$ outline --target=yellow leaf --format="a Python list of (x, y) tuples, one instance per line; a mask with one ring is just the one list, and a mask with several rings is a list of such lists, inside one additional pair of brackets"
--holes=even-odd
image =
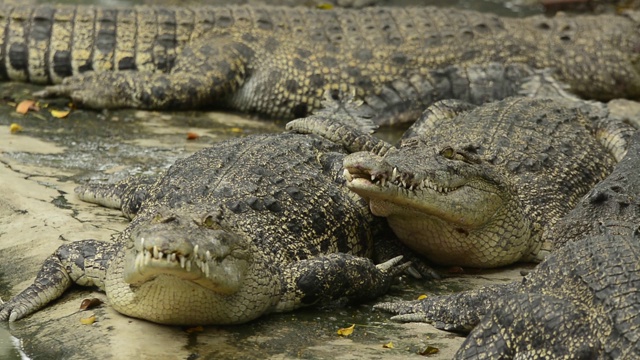
[(422, 300), (427, 298), (428, 296), (425, 294), (420, 295), (417, 299), (418, 300)]
[(333, 4), (329, 3), (321, 3), (316, 6), (318, 9), (325, 10), (330, 10), (334, 8)]
[(15, 123), (12, 123), (10, 126), (10, 132), (11, 134), (15, 134), (22, 131), (23, 129), (23, 127)]
[(81, 324), (85, 325), (89, 325), (94, 323), (96, 319), (94, 314), (93, 314), (90, 316), (85, 318), (81, 318), (80, 320)]
[(70, 114), (71, 110), (57, 110), (53, 109), (51, 110), (50, 111), (52, 116), (56, 118), (64, 118), (68, 116)]
[(242, 133), (243, 131), (243, 129), (238, 127), (233, 127), (229, 130), (233, 133)]
[(393, 349), (394, 347), (393, 343), (391, 341), (388, 343), (383, 345), (383, 348), (386, 348)]
[(431, 346), (427, 346), (427, 347), (418, 353), (421, 355), (431, 355), (439, 353), (439, 349)]
[(22, 114), (26, 114), (29, 110), (38, 111), (39, 111), (39, 108), (34, 100), (22, 100), (16, 107), (16, 112)]
[(342, 328), (338, 329), (337, 334), (343, 336), (348, 336), (352, 334), (354, 330), (355, 326), (355, 324), (350, 325), (352, 326), (346, 328)]

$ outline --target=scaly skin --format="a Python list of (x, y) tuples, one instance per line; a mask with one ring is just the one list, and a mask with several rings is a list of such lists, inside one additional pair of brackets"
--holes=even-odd
[(558, 80), (568, 84), (572, 92), (581, 96), (603, 100), (622, 97), (638, 98), (640, 94), (638, 14), (563, 17), (547, 18), (542, 16), (514, 19), (468, 11), (430, 7), (317, 10), (304, 8), (260, 7), (213, 7), (191, 8), (155, 7), (114, 8), (72, 7), (61, 5), (12, 8), (5, 5), (0, 8), (0, 79), (62, 84), (40, 91), (39, 96), (67, 96), (80, 105), (95, 108), (133, 107), (150, 109), (223, 107), (281, 118), (302, 117), (319, 107), (325, 91), (353, 91), (379, 114), (377, 124), (414, 120), (425, 107), (440, 99), (456, 98), (477, 104), (518, 94), (522, 84), (534, 69), (553, 69)]
[[(510, 98), (502, 101), (477, 107), (456, 101), (443, 101), (430, 107), (405, 135), (398, 149), (391, 149), (383, 156), (362, 152), (346, 156), (344, 163), (347, 186), (367, 200), (374, 215), (384, 216), (401, 241), (430, 260), (440, 264), (487, 268), (500, 266), (519, 261), (539, 260), (543, 234), (553, 227), (554, 223), (569, 211), (584, 194), (613, 169), (615, 158), (596, 140), (597, 125), (612, 126), (606, 121), (599, 123), (590, 121), (578, 110), (566, 107), (565, 103), (548, 99)], [(598, 132), (610, 142), (608, 132)]]
[[(128, 179), (119, 184), (82, 187), (77, 191), (82, 198), (122, 209), (133, 220), (115, 243), (87, 240), (64, 245), (48, 259), (32, 285), (0, 307), (0, 320), (17, 320), (37, 310), (56, 298), (74, 283), (95, 286), (105, 291), (110, 305), (122, 314), (164, 324), (229, 324), (246, 322), (266, 313), (292, 310), (299, 307), (343, 299), (358, 300), (373, 298), (385, 292), (394, 276), (407, 268), (408, 264), (398, 265), (400, 256), (378, 265), (373, 264), (373, 234), (381, 225), (370, 214), (365, 203), (346, 188), (340, 175), (345, 149), (354, 146), (351, 139), (371, 139), (357, 145), (358, 150), (373, 150), (380, 141), (345, 125), (335, 124), (324, 132), (337, 140), (349, 129), (360, 136), (344, 137), (343, 141), (333, 142), (319, 136), (291, 133), (245, 137), (220, 143), (177, 162), (155, 182), (145, 178)], [(341, 108), (328, 106), (322, 114), (293, 123), (303, 128), (310, 122), (316, 125), (335, 119)]]
[(606, 179), (596, 185), (569, 214), (557, 223), (554, 232), (558, 249), (521, 281), (464, 292), (448, 296), (435, 296), (422, 300), (380, 304), (375, 307), (398, 314), (393, 319), (400, 321), (427, 321), (444, 330), (466, 331), (473, 330), (456, 355), (456, 359), (557, 358), (635, 359), (640, 357), (640, 342), (638, 338), (640, 303), (638, 284), (640, 280), (640, 198), (640, 178), (637, 171), (640, 166), (640, 133), (636, 133), (626, 156)]

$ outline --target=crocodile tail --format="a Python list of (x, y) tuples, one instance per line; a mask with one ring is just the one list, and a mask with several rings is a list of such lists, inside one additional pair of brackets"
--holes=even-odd
[(0, 4), (0, 80), (25, 81), (44, 84), (59, 83), (66, 77), (88, 71), (134, 70), (166, 72), (172, 68), (176, 56), (188, 41), (211, 28), (217, 18), (213, 8), (200, 9), (159, 7), (106, 8), (87, 6), (45, 5), (29, 7)]

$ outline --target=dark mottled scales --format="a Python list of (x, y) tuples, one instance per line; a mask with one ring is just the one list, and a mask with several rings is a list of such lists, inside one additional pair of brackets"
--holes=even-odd
[(549, 235), (556, 222), (570, 211), (584, 194), (609, 174), (626, 149), (626, 140), (637, 130), (611, 117), (602, 105), (558, 98), (513, 97), (479, 106), (456, 100), (443, 100), (432, 105), (405, 133), (396, 151), (390, 151), (383, 157), (367, 152), (352, 154), (345, 158), (345, 167), (349, 173), (349, 187), (369, 201), (373, 215), (384, 216), (401, 241), (430, 260), (442, 265), (486, 268), (503, 266), (519, 261), (541, 261), (550, 251), (555, 239)]
[(557, 223), (555, 233), (558, 249), (520, 281), (447, 296), (433, 296), (424, 300), (379, 304), (378, 308), (399, 314), (395, 319), (402, 321), (427, 321), (445, 330), (472, 331), (456, 355), (457, 359), (535, 358), (600, 359), (640, 359), (640, 294), (637, 287), (640, 282), (640, 178), (640, 133), (636, 133), (627, 154), (608, 177), (596, 185), (578, 204), (575, 209)]
[[(382, 142), (364, 133), (340, 124), (324, 127), (325, 115), (340, 119), (340, 108), (324, 111), (320, 118), (299, 119), (303, 133), (310, 129), (337, 141), (333, 142), (320, 136), (291, 133), (251, 136), (223, 142), (178, 161), (159, 178), (141, 177), (130, 178), (114, 185), (88, 185), (77, 190), (82, 199), (121, 209), (132, 221), (115, 243), (88, 240), (66, 244), (47, 260), (33, 285), (0, 306), (0, 320), (16, 320), (37, 310), (56, 298), (75, 282), (81, 285), (94, 285), (105, 291), (110, 305), (123, 314), (165, 324), (222, 324), (246, 322), (266, 313), (292, 310), (301, 306), (329, 302), (344, 298), (353, 300), (373, 298), (385, 292), (394, 276), (407, 267), (396, 258), (377, 265), (373, 263), (373, 235), (382, 227), (368, 210), (365, 202), (350, 193), (341, 178), (342, 160), (348, 148), (380, 151)], [(370, 140), (353, 145), (354, 138)]]
[[(372, 107), (382, 113), (376, 121), (381, 123), (414, 119), (424, 107), (442, 98), (458, 98), (475, 104), (517, 94), (533, 69), (552, 68), (556, 78), (570, 86), (572, 92), (582, 96), (604, 100), (619, 97), (639, 97), (640, 77), (638, 68), (638, 14), (563, 17), (549, 18), (538, 16), (522, 19), (501, 18), (494, 15), (461, 10), (429, 7), (320, 10), (308, 8), (260, 7), (149, 7), (109, 8), (56, 5), (43, 5), (31, 8), (0, 5), (0, 39), (2, 46), (0, 73), (2, 78), (43, 83), (60, 83), (71, 71), (72, 77), (61, 86), (47, 88), (41, 96), (68, 96), (81, 105), (97, 108), (133, 107), (154, 109), (222, 106), (284, 118), (304, 115), (319, 107), (325, 90), (353, 90)], [(111, 73), (113, 69), (134, 70)]]

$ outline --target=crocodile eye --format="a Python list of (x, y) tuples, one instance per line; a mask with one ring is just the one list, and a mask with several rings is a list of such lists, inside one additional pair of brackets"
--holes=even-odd
[(210, 228), (214, 227), (215, 223), (213, 216), (210, 215), (206, 217), (203, 222), (203, 225), (209, 228)]
[(216, 230), (220, 230), (221, 228), (220, 224), (219, 223), (219, 217), (218, 217), (214, 215), (207, 215), (202, 222), (202, 226), (203, 226), (210, 229)]
[(454, 159), (456, 154), (456, 152), (453, 148), (449, 147), (444, 147), (440, 152), (441, 155), (448, 159)]

